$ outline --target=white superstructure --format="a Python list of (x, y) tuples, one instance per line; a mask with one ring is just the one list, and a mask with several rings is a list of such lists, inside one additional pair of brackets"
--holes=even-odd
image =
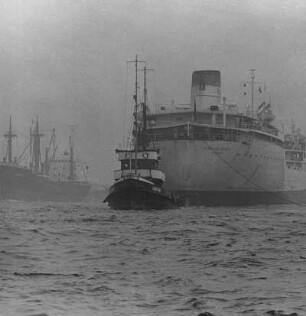
[(219, 71), (195, 71), (192, 77), (190, 109), (184, 110), (162, 111), (149, 117), (150, 126), (148, 130), (151, 141), (160, 151), (161, 159), (160, 168), (165, 173), (167, 180), (166, 185), (167, 189), (178, 193), (193, 204), (222, 204), (222, 198), (225, 204), (258, 203), (290, 203), (294, 197), (291, 193), (295, 193), (299, 200), (306, 199), (306, 182), (305, 139), (300, 135), (287, 135), (285, 140), (278, 136), (278, 131), (271, 123), (274, 117), (270, 109), (270, 104), (265, 104), (260, 111), (244, 114), (221, 102), (221, 83)]

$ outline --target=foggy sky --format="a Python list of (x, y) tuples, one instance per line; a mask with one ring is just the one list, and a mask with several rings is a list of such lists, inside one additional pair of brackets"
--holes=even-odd
[[(126, 100), (131, 94), (125, 92), (133, 80), (132, 68), (127, 69), (127, 61), (134, 59), (136, 53), (148, 62), (148, 66), (154, 68), (154, 73), (148, 75), (149, 94), (151, 103), (169, 103), (172, 99), (179, 103), (188, 103), (190, 98), (191, 72), (198, 69), (215, 69), (221, 71), (223, 95), (230, 101), (240, 102), (243, 82), (249, 79), (249, 68), (256, 68), (256, 80), (266, 83), (271, 92), (273, 111), (282, 119), (293, 119), (306, 132), (306, 92), (304, 88), (306, 81), (306, 3), (302, 0), (214, 0), (108, 0), (0, 0), (0, 43), (1, 47), (0, 70), (0, 102), (1, 106), (0, 127), (1, 135), (6, 131), (10, 114), (12, 115), (15, 131), (26, 134), (32, 119), (38, 115), (41, 123), (46, 129), (56, 126), (62, 142), (67, 142), (70, 125), (75, 125), (75, 141), (79, 155), (90, 166), (90, 177), (93, 182), (108, 184), (112, 183), (113, 171), (117, 166), (114, 150), (122, 140), (129, 124), (125, 117), (125, 103), (132, 104), (132, 100)], [(17, 141), (22, 144), (22, 135)]]

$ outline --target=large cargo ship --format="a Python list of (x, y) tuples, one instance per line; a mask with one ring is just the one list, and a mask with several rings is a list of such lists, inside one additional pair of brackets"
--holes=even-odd
[[(7, 140), (7, 150), (2, 162), (0, 164), (0, 199), (28, 200), (31, 201), (39, 200), (50, 201), (79, 201), (83, 199), (88, 195), (91, 186), (85, 178), (81, 179), (78, 174), (72, 141), (70, 137), (70, 149), (62, 154), (57, 154), (58, 147), (55, 143), (55, 129), (52, 133), (49, 144), (46, 148), (43, 162), (41, 158), (41, 146), (40, 141), (42, 134), (39, 129), (38, 118), (34, 127), (30, 129), (30, 142), (18, 159), (13, 157), (12, 144), (13, 140), (16, 136), (12, 130), (11, 118), (10, 120), (9, 131), (4, 136)], [(22, 157), (27, 149), (29, 152), (29, 165), (27, 166), (20, 163)], [(83, 176), (87, 173), (84, 168)]]
[(221, 76), (219, 71), (212, 70), (194, 71), (192, 77), (190, 105), (176, 107), (172, 104), (169, 108), (161, 106), (159, 110), (149, 115), (147, 132), (151, 141), (160, 151), (161, 158), (160, 167), (166, 175), (167, 181), (165, 185), (167, 189), (179, 195), (187, 205), (237, 205), (260, 204), (306, 203), (306, 164), (305, 137), (301, 135), (299, 131), (293, 127), (289, 133), (281, 133), (274, 123), (274, 116), (272, 112), (270, 100), (266, 100), (259, 105), (255, 101), (254, 94), (255, 80), (254, 69), (251, 73), (251, 104), (246, 111), (242, 112), (233, 104), (228, 104), (221, 94)]

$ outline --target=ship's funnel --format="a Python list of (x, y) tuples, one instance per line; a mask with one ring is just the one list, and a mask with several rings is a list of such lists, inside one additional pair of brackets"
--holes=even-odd
[(205, 70), (201, 71), (194, 71), (192, 75), (191, 96), (191, 107), (196, 106), (197, 111), (205, 109), (212, 105), (216, 105), (221, 104), (221, 76), (219, 71), (211, 70)]

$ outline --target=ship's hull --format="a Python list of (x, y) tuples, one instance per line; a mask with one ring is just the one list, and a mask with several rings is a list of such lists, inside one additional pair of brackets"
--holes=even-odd
[(33, 174), (29, 169), (10, 165), (2, 164), (0, 167), (0, 199), (6, 199), (23, 200), (34, 201), (38, 200), (47, 201), (57, 201), (66, 202), (81, 201), (89, 194), (90, 188), (90, 184), (86, 182), (68, 181), (56, 181), (52, 180), (48, 177)]
[(264, 192), (246, 191), (174, 191), (174, 193), (180, 197), (184, 203), (185, 206), (199, 206), (203, 205), (208, 206), (235, 206), (258, 205), (287, 204), (306, 204), (306, 190), (301, 190), (299, 191), (291, 191), (275, 192), (269, 191)]
[(273, 142), (268, 142), (255, 137), (250, 141), (231, 142), (227, 141), (206, 141), (185, 139), (156, 141), (155, 145), (160, 149), (161, 160), (160, 167), (166, 175), (166, 188), (179, 195), (186, 205), (252, 205), (261, 204), (306, 203), (306, 172), (302, 170), (296, 170), (288, 169), (285, 162), (285, 153), (284, 148)]
[(153, 184), (151, 184), (147, 181), (144, 181), (140, 178), (127, 178), (119, 181), (114, 184), (110, 189), (109, 195), (105, 198), (104, 202), (108, 202), (109, 206), (113, 209), (118, 210), (154, 210), (171, 209), (179, 207), (179, 204), (177, 200), (173, 195), (163, 189), (157, 187)]

